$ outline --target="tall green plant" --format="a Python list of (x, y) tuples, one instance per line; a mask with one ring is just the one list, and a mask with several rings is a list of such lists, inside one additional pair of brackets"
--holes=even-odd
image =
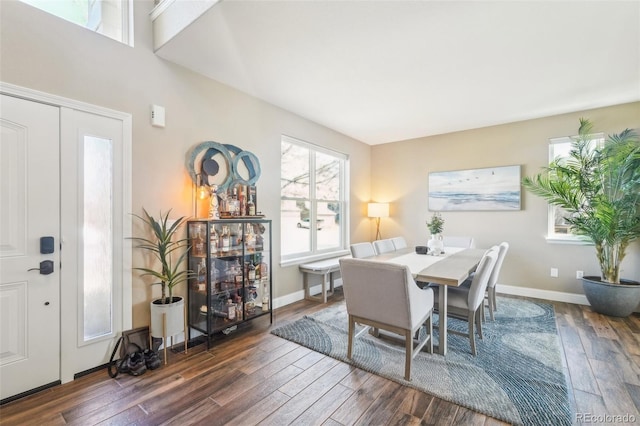
[(630, 243), (640, 237), (640, 144), (637, 134), (629, 128), (618, 134), (609, 135), (603, 147), (590, 147), (590, 135), (592, 131), (592, 125), (588, 119), (580, 119), (579, 135), (573, 140), (569, 158), (564, 160), (556, 159), (550, 163), (545, 172), (532, 177), (525, 177), (522, 182), (524, 187), (533, 193), (547, 200), (550, 204), (562, 207), (569, 214), (565, 218), (575, 234), (587, 237), (595, 244), (596, 254), (600, 265), (603, 281), (620, 284), (620, 265), (626, 254), (626, 250)]
[(189, 246), (187, 238), (173, 239), (180, 226), (186, 221), (186, 217), (181, 217), (169, 225), (169, 216), (170, 210), (163, 216), (161, 212), (159, 219), (154, 218), (143, 208), (144, 216), (134, 215), (150, 228), (152, 234), (151, 238), (135, 237), (131, 238), (139, 243), (136, 247), (151, 253), (155, 260), (160, 263), (160, 269), (155, 269), (139, 267), (133, 269), (143, 271), (142, 276), (148, 275), (158, 280), (151, 285), (161, 285), (161, 304), (173, 303), (173, 288), (192, 277), (192, 271), (180, 268), (188, 253)]

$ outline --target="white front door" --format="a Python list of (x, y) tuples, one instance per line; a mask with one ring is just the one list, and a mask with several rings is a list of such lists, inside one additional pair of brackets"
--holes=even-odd
[(0, 400), (60, 381), (60, 197), (59, 162), (60, 108), (4, 95), (0, 95), (0, 353)]

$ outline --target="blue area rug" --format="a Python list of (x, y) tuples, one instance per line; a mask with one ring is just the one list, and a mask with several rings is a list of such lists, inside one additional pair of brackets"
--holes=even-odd
[[(497, 301), (498, 308), (494, 322), (487, 320), (483, 327), (484, 340), (476, 339), (478, 355), (472, 357), (468, 338), (448, 334), (448, 354), (444, 356), (423, 352), (417, 355), (412, 364), (412, 382), (404, 381), (404, 341), (388, 335), (378, 339), (366, 333), (355, 341), (353, 361), (346, 358), (348, 323), (344, 302), (337, 303), (326, 309), (275, 329), (271, 333), (365, 370), (492, 417), (517, 425), (572, 425), (572, 414), (569, 401), (553, 307), (549, 304), (514, 298), (499, 297)], [(467, 332), (467, 322), (450, 319), (448, 328)], [(434, 328), (435, 343), (438, 334)], [(437, 314), (433, 321), (437, 325)]]

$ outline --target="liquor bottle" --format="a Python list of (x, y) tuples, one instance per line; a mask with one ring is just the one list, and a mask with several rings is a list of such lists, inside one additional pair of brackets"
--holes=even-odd
[(206, 277), (207, 273), (205, 260), (204, 257), (198, 265), (197, 276), (197, 290), (200, 292), (205, 292), (206, 290)]
[(255, 236), (253, 232), (253, 225), (249, 223), (247, 225), (246, 223), (245, 236), (245, 242), (246, 246), (249, 250), (253, 250), (253, 249), (255, 245)]
[(241, 186), (240, 189), (238, 197), (239, 203), (239, 215), (244, 217), (247, 213), (246, 206), (246, 200), (245, 191), (243, 191), (244, 186)]
[(223, 229), (222, 238), (221, 236), (222, 244), (222, 251), (227, 253), (230, 249), (230, 234), (228, 226), (224, 226)]
[(232, 302), (232, 299), (228, 299), (227, 302), (226, 306), (227, 314), (227, 318), (230, 320), (235, 320), (236, 316), (236, 307), (235, 303)]
[(232, 191), (231, 203), (232, 205), (232, 215), (237, 217), (240, 213), (240, 206), (238, 198), (237, 188), (235, 186)]
[(253, 197), (251, 194), (249, 197), (249, 202), (248, 200), (247, 207), (248, 215), (251, 216), (255, 216), (256, 214), (255, 204), (253, 201)]
[(209, 250), (211, 255), (216, 255), (218, 250), (219, 237), (216, 231), (215, 225), (211, 225), (210, 236), (210, 246)]
[(267, 280), (263, 281), (263, 288), (262, 307), (262, 311), (264, 312), (269, 311), (269, 294), (268, 285)]
[(248, 278), (250, 282), (252, 282), (256, 280), (256, 267), (250, 262), (248, 262)]
[(193, 247), (194, 251), (194, 256), (204, 256), (205, 253), (204, 248), (204, 240), (202, 236), (201, 229), (200, 225), (197, 225), (195, 238), (194, 239)]

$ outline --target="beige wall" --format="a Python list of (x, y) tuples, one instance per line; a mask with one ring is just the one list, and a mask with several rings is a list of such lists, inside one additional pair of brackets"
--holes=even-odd
[[(427, 201), (429, 172), (511, 165), (520, 165), (523, 176), (537, 174), (548, 161), (548, 138), (576, 135), (580, 117), (592, 119), (594, 130), (614, 134), (626, 128), (640, 129), (640, 102), (479, 129), (374, 146), (371, 161), (372, 177), (371, 181), (372, 197), (378, 201), (391, 201), (391, 217), (382, 221), (383, 237), (404, 234), (411, 245), (425, 244), (429, 235), (425, 223), (431, 216)], [(576, 270), (582, 270), (587, 275), (600, 275), (593, 247), (546, 243), (545, 237), (547, 228), (547, 203), (540, 198), (523, 191), (521, 211), (511, 212), (443, 212), (445, 235), (474, 235), (478, 247), (486, 247), (504, 240), (510, 242), (511, 249), (505, 262), (499, 284), (582, 294), (580, 281), (575, 279)], [(622, 264), (622, 277), (640, 280), (640, 250), (636, 242)], [(550, 278), (551, 267), (559, 268), (559, 278)]]
[[(280, 255), (279, 217), (280, 135), (285, 134), (348, 154), (351, 158), (351, 182), (353, 189), (351, 203), (356, 206), (369, 199), (370, 147), (350, 138), (163, 60), (152, 53), (151, 24), (149, 14), (153, 6), (153, 1), (135, 1), (135, 47), (131, 48), (18, 2), (2, 0), (0, 4), (0, 80), (21, 86), (133, 114), (133, 193), (132, 211), (140, 214), (143, 206), (152, 213), (173, 209), (172, 216), (192, 215), (191, 185), (185, 166), (186, 154), (198, 143), (209, 140), (232, 144), (255, 153), (260, 160), (262, 173), (258, 182), (259, 208), (274, 223), (274, 295), (278, 297), (302, 289), (302, 283), (297, 267), (279, 268), (277, 261)], [(148, 286), (134, 274), (133, 287), (133, 326), (148, 324), (148, 301), (155, 297)], [(150, 104), (163, 105), (166, 109), (166, 128), (162, 129), (150, 126)], [(352, 238), (367, 239), (368, 229), (360, 226), (360, 212), (355, 208), (350, 219), (353, 225)], [(134, 250), (134, 266), (142, 264)]]

